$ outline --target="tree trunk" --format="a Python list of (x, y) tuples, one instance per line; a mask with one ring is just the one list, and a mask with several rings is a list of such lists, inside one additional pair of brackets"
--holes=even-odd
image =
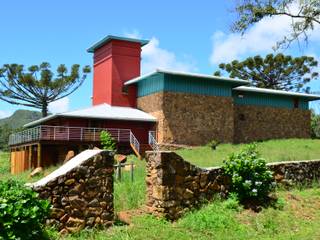
[(48, 116), (48, 106), (47, 102), (44, 102), (42, 105), (42, 117), (44, 117)]

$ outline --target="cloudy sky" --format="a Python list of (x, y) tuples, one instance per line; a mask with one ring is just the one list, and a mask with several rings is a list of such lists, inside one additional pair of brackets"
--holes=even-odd
[[(211, 74), (216, 70), (219, 63), (237, 59), (241, 59), (258, 54), (264, 55), (271, 52), (274, 45), (288, 30), (291, 21), (285, 17), (279, 17), (266, 19), (254, 26), (243, 36), (230, 32), (230, 27), (235, 15), (231, 12), (233, 0), (216, 1), (209, 0), (197, 1), (170, 1), (166, 0), (158, 1), (113, 1), (93, 0), (89, 1), (81, 0), (66, 0), (44, 1), (30, 0), (28, 1), (7, 1), (2, 3), (0, 19), (1, 25), (0, 52), (0, 65), (7, 63), (17, 63), (27, 65), (38, 64), (44, 61), (49, 61), (54, 68), (61, 62), (69, 66), (76, 63), (83, 65), (92, 65), (92, 55), (85, 51), (88, 47), (103, 37), (110, 34), (131, 37), (137, 37), (150, 40), (149, 44), (143, 48), (142, 72), (146, 73), (158, 68)], [(60, 112), (90, 106), (91, 102), (92, 75), (89, 75), (84, 85), (76, 92), (68, 97), (50, 105), (50, 112)], [(300, 48), (296, 44), (284, 52), (288, 54), (299, 55), (311, 55), (317, 58), (320, 56), (320, 31), (318, 27), (311, 36), (309, 45)], [(10, 105), (0, 101), (0, 118), (8, 116), (15, 110), (22, 107)], [(315, 82), (311, 84), (313, 91), (320, 91), (320, 84)]]

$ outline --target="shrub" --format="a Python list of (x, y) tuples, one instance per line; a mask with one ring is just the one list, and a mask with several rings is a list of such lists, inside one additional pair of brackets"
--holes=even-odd
[(32, 239), (43, 239), (43, 223), (49, 214), (50, 209), (50, 205), (48, 201), (39, 199), (36, 193), (22, 185), (23, 184), (16, 181), (8, 180), (10, 181), (0, 181), (0, 239), (21, 239), (25, 240)]
[(311, 122), (311, 137), (314, 138), (320, 138), (320, 115), (318, 115), (313, 112), (312, 111)]
[(109, 132), (107, 131), (102, 131), (100, 135), (101, 144), (103, 149), (105, 150), (109, 150), (114, 151), (116, 148), (116, 144), (113, 138)]
[(260, 157), (255, 144), (249, 145), (238, 153), (232, 154), (224, 163), (223, 168), (225, 172), (231, 179), (231, 192), (236, 194), (240, 202), (244, 202), (248, 201), (257, 202), (261, 203), (268, 199), (268, 194), (273, 191), (275, 187), (275, 183), (273, 179), (272, 172), (268, 168), (264, 159)]
[(207, 146), (211, 148), (212, 150), (216, 150), (216, 149), (219, 144), (219, 142), (215, 140), (211, 140), (208, 144), (207, 142)]

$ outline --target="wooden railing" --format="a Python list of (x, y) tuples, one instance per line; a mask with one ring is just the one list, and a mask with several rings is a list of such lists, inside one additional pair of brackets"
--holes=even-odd
[(130, 129), (108, 128), (90, 128), (76, 127), (56, 126), (52, 126), (43, 125), (36, 127), (32, 128), (16, 133), (10, 135), (9, 140), (9, 146), (25, 143), (43, 140), (54, 141), (78, 141), (91, 142), (100, 141), (100, 135), (101, 131), (108, 131), (114, 139), (118, 142), (131, 142), (131, 137), (133, 142), (137, 141), (139, 143), (136, 139), (132, 133)]

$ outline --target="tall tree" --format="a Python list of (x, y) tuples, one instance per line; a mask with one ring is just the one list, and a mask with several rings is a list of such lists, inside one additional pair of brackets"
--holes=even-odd
[(52, 71), (49, 63), (44, 62), (39, 65), (35, 65), (31, 66), (26, 70), (23, 65), (15, 64), (5, 64), (0, 70), (0, 99), (11, 104), (20, 105), (41, 109), (43, 118), (48, 115), (48, 105), (52, 102), (63, 98), (71, 94), (81, 86), (87, 75), (91, 70), (89, 66), (85, 66), (82, 70), (82, 75), (80, 72), (80, 65), (76, 64), (72, 65), (71, 69), (69, 74), (67, 67), (62, 64), (58, 66), (56, 77)]
[(235, 10), (238, 14), (238, 19), (233, 23), (232, 31), (244, 33), (248, 28), (266, 17), (279, 16), (286, 16), (292, 19), (291, 32), (288, 36), (284, 36), (283, 40), (277, 43), (277, 48), (281, 46), (289, 46), (291, 42), (303, 38), (307, 43), (308, 39), (308, 35), (315, 27), (320, 25), (320, 0), (239, 0), (235, 7)]
[[(274, 55), (269, 53), (267, 56), (263, 58), (259, 55), (245, 59), (244, 61), (235, 60), (230, 63), (221, 63), (219, 66), (220, 69), (228, 73), (230, 77), (244, 79), (250, 81), (252, 86), (281, 90), (291, 91), (306, 92), (310, 91), (309, 87), (304, 86), (310, 81), (319, 77), (319, 73), (313, 70), (318, 66), (318, 62), (312, 57), (305, 56), (297, 57), (288, 56), (281, 54)], [(221, 71), (217, 71), (213, 74), (217, 76), (222, 76)]]

